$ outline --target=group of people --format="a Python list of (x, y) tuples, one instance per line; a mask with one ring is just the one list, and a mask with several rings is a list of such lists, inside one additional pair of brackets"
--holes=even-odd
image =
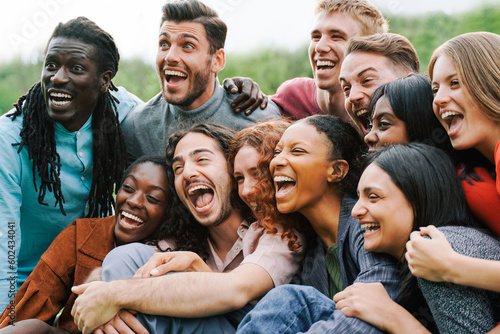
[(388, 32), (388, 23), (379, 10), (366, 0), (318, 0), (309, 51), (314, 78), (296, 78), (283, 83), (274, 95), (266, 98), (250, 78), (231, 78), (220, 85), (216, 75), (225, 65), (224, 46), (227, 28), (214, 10), (197, 0), (179, 0), (163, 5), (156, 62), (161, 92), (146, 103), (112, 82), (119, 65), (119, 54), (112, 37), (88, 18), (80, 17), (58, 25), (47, 44), (41, 78), (0, 120), (0, 253), (5, 258), (0, 266), (0, 333), (380, 333), (500, 333), (500, 179), (500, 35), (486, 32), (473, 32), (457, 36), (437, 48), (430, 59), (428, 75), (422, 74), (415, 47), (403, 36)]

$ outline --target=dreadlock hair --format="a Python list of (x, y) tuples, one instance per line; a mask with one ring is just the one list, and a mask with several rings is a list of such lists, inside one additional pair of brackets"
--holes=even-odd
[[(86, 217), (103, 217), (111, 214), (114, 206), (113, 192), (118, 191), (114, 188), (121, 180), (126, 161), (126, 152), (124, 140), (115, 104), (120, 102), (110, 94), (109, 90), (117, 91), (116, 85), (110, 83), (109, 89), (99, 97), (95, 108), (92, 114), (93, 144), (93, 172), (91, 188), (89, 196), (89, 211)], [(66, 214), (63, 207), (64, 199), (61, 188), (60, 173), (61, 166), (60, 157), (56, 150), (56, 146), (54, 130), (54, 122), (48, 115), (40, 81), (32, 86), (26, 95), (22, 96), (14, 106), (16, 110), (11, 116), (13, 121), (19, 115), (24, 114), (23, 125), (20, 135), (21, 143), (13, 143), (14, 146), (19, 146), (18, 153), (26, 146), (29, 158), (33, 161), (33, 171), (35, 191), (39, 192), (38, 199), (39, 204), (47, 205), (44, 200), (47, 191), (52, 192), (62, 213)], [(111, 71), (112, 79), (118, 70), (119, 54), (112, 36), (103, 30), (92, 21), (84, 17), (79, 17), (64, 23), (59, 23), (49, 40), (45, 53), (51, 40), (57, 37), (63, 37), (78, 40), (84, 43), (94, 46), (93, 59), (97, 65), (97, 73), (101, 74), (106, 71)], [(39, 190), (35, 178), (37, 171), (41, 181)]]

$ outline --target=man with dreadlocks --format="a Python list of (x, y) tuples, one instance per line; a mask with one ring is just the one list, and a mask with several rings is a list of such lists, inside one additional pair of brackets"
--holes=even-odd
[(0, 309), (4, 309), (19, 287), (25, 280), (55, 237), (74, 219), (84, 217), (102, 217), (111, 214), (114, 203), (113, 196), (115, 185), (120, 182), (125, 165), (126, 151), (123, 137), (119, 122), (140, 100), (123, 89), (118, 90), (111, 81), (118, 69), (119, 54), (112, 37), (87, 18), (79, 17), (56, 27), (46, 47), (41, 81), (32, 86), (28, 93), (20, 98), (12, 111), (0, 118)]

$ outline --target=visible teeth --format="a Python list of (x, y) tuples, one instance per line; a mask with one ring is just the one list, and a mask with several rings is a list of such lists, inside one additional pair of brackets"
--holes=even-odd
[(203, 185), (198, 185), (188, 190), (188, 194), (191, 195), (197, 190), (202, 189), (208, 190), (209, 188), (207, 186)]
[(331, 61), (326, 61), (318, 60), (316, 64), (318, 67), (323, 66), (330, 66), (334, 67), (336, 65)]
[(363, 115), (369, 111), (367, 109), (363, 109), (361, 110), (360, 110), (356, 112), (356, 116), (358, 116), (358, 117), (362, 115)]
[(140, 218), (127, 212), (123, 211), (122, 210), (122, 215), (128, 218), (136, 221), (140, 223), (143, 223), (143, 220)]
[(178, 71), (168, 70), (166, 70), (165, 73), (165, 75), (170, 75), (174, 76), (187, 77), (187, 75)]
[(52, 100), (52, 103), (57, 106), (62, 106), (67, 104), (71, 102), (69, 101), (58, 101)]
[(50, 97), (54, 98), (54, 97), (58, 98), (62, 98), (71, 99), (72, 97), (71, 95), (63, 93), (56, 93), (52, 92), (54, 93), (50, 93)]
[(292, 179), (292, 178), (284, 176), (276, 176), (275, 178), (274, 176), (274, 181), (277, 182), (294, 182), (296, 181)]
[(449, 117), (461, 115), (459, 113), (452, 111), (448, 111), (441, 114), (441, 117), (443, 120)]
[(363, 223), (365, 224), (361, 224), (361, 227), (365, 229), (366, 230), (370, 229), (371, 228), (375, 228), (380, 226), (379, 224), (373, 223)]

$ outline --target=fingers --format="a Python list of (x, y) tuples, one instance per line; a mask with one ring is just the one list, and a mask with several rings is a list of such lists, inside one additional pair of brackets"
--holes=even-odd
[(90, 283), (86, 283), (88, 284), (82, 284), (77, 286), (73, 286), (71, 289), (72, 292), (76, 294), (80, 294), (84, 293), (84, 292), (90, 285)]
[(223, 87), (224, 89), (232, 94), (234, 94), (238, 93), (238, 88), (235, 84), (233, 78), (227, 78), (223, 80)]
[(427, 235), (433, 239), (437, 239), (445, 236), (444, 235), (444, 234), (438, 230), (435, 226), (431, 225), (429, 225), (429, 226), (421, 228), (421, 234), (423, 235)]
[(171, 254), (169, 253), (155, 253), (148, 261), (146, 264), (137, 270), (134, 276), (134, 278), (147, 278), (151, 276), (152, 275), (152, 271), (159, 266), (168, 262), (171, 258)]
[(134, 314), (138, 313), (137, 312), (130, 310), (122, 310), (119, 315), (121, 319), (132, 332), (132, 333), (143, 334), (149, 334), (147, 330), (134, 315)]
[(263, 93), (263, 100), (260, 106), (261, 109), (265, 109), (267, 107), (268, 103), (268, 99), (267, 95), (264, 95)]

